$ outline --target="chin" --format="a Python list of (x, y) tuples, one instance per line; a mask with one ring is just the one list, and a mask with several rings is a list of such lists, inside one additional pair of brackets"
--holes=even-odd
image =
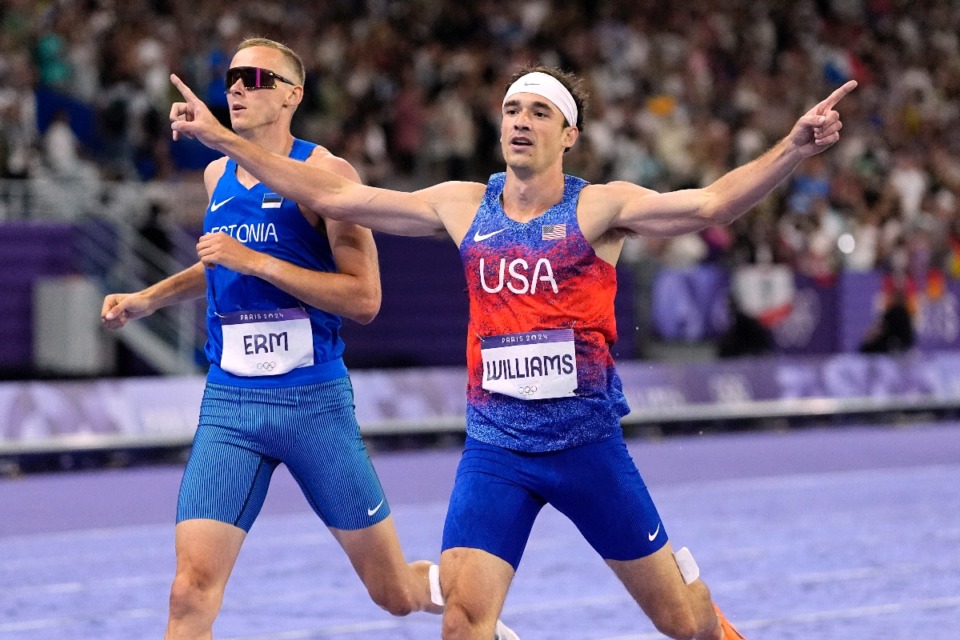
[(542, 168), (542, 164), (535, 162), (532, 158), (524, 156), (510, 158), (508, 162), (509, 166), (514, 169), (535, 170)]
[(533, 164), (533, 159), (530, 154), (512, 152), (508, 152), (503, 154), (508, 164), (515, 166), (528, 166)]

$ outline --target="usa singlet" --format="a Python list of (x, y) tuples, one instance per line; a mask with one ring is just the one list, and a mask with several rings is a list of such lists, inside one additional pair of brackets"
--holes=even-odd
[(567, 175), (562, 200), (535, 219), (523, 224), (507, 217), (500, 201), (506, 176), (500, 173), (492, 175), (474, 221), (460, 247), (470, 301), (470, 318), (467, 341), (468, 388), (467, 393), (467, 434), (476, 440), (518, 451), (536, 452), (553, 451), (602, 440), (620, 431), (620, 418), (629, 411), (609, 348), (616, 339), (614, 307), (616, 268), (598, 257), (578, 226), (576, 210), (580, 192), (587, 182)]
[[(239, 273), (219, 265), (207, 270), (207, 340), (205, 351), (211, 365), (208, 381), (242, 387), (284, 387), (325, 381), (348, 375), (342, 357), (344, 346), (339, 334), (342, 322), (339, 316), (306, 305), (296, 298), (260, 278)], [(214, 190), (204, 220), (204, 233), (224, 232), (250, 248), (313, 271), (334, 272), (336, 268), (329, 243), (325, 235), (312, 228), (296, 204), (272, 192), (260, 182), (247, 189), (237, 180), (235, 161), (227, 159), (225, 169)], [(317, 145), (295, 138), (289, 157), (302, 161), (308, 158)]]

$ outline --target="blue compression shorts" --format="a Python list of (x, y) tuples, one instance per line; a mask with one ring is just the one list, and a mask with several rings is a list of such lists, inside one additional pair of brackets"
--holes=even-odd
[(481, 549), (499, 557), (517, 569), (535, 520), (542, 507), (548, 503), (567, 516), (601, 557), (608, 560), (632, 560), (650, 555), (666, 544), (668, 538), (655, 506), (622, 437), (618, 435), (601, 441), (555, 452), (535, 453), (518, 452), (483, 443), (468, 437), (458, 470), (443, 532), (442, 550), (458, 547)]
[(354, 411), (352, 386), (347, 376), (330, 381), (287, 388), (244, 388), (207, 383), (201, 406), (199, 425), (181, 484), (177, 512), (177, 522), (197, 518), (216, 519), (249, 531), (264, 502), (272, 473), (281, 462), (287, 466), (312, 508), (327, 526), (347, 530), (362, 529), (380, 522), (391, 513), (360, 434)]

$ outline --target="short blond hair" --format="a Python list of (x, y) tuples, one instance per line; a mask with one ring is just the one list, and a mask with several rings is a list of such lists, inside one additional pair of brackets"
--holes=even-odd
[(267, 38), (257, 37), (246, 38), (237, 48), (237, 52), (246, 48), (259, 46), (272, 48), (281, 52), (288, 61), (293, 65), (295, 72), (295, 81), (302, 86), (305, 80), (305, 67), (303, 61), (297, 53), (284, 44)]

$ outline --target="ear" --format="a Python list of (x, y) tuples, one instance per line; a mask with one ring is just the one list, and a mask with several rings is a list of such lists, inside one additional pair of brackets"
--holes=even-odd
[(303, 100), (303, 85), (298, 85), (291, 88), (284, 103), (284, 107), (291, 107), (296, 108)]
[(565, 127), (562, 137), (562, 143), (564, 147), (568, 149), (573, 147), (579, 136), (579, 129), (574, 126)]

